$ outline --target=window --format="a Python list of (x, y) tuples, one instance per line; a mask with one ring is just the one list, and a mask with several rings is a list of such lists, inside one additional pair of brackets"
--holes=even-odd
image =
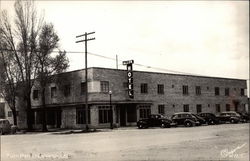
[(241, 96), (244, 96), (245, 94), (244, 90), (245, 89), (241, 88)]
[(225, 88), (225, 96), (229, 96), (229, 88)]
[(164, 85), (162, 84), (158, 84), (158, 89), (157, 87), (158, 94), (164, 94)]
[(109, 92), (109, 82), (107, 81), (101, 81), (101, 92), (106, 92), (104, 93)]
[[(82, 107), (77, 107), (76, 110), (76, 124), (86, 124), (86, 115), (85, 111), (86, 113), (85, 107), (81, 106)], [(90, 123), (90, 111), (88, 107), (88, 123)]]
[(64, 85), (64, 96), (66, 96), (66, 97), (70, 95), (71, 89), (70, 90), (70, 85), (68, 84), (69, 85)]
[(183, 106), (184, 112), (189, 112), (189, 106), (190, 105), (186, 104)]
[(221, 112), (220, 105), (221, 104), (216, 104), (216, 112)]
[(188, 86), (184, 85), (183, 88), (183, 93), (184, 95), (188, 95)]
[(230, 111), (230, 104), (226, 104), (226, 111)]
[(220, 90), (219, 87), (215, 87), (215, 95), (219, 95), (220, 94)]
[(8, 117), (12, 117), (12, 111), (8, 111)]
[(57, 96), (57, 92), (56, 94), (57, 90), (56, 87), (51, 87), (51, 98), (55, 98)]
[(141, 86), (141, 93), (148, 93), (148, 85), (146, 83), (142, 83)]
[(158, 113), (164, 115), (165, 113), (165, 106), (163, 105), (158, 105)]
[(151, 113), (151, 111), (150, 106), (144, 105), (146, 106), (140, 106), (139, 113), (140, 113), (140, 117), (141, 119), (148, 118)]
[(80, 91), (80, 94), (83, 95), (85, 94), (86, 90), (86, 82), (82, 82), (81, 85), (80, 89), (81, 87)]
[(200, 86), (196, 86), (195, 90), (196, 88), (196, 95), (201, 95), (201, 87)]
[(100, 125), (102, 123), (109, 123), (111, 118), (109, 117), (111, 116), (110, 111), (110, 106), (98, 106), (99, 112), (99, 121)]
[(202, 105), (201, 104), (197, 104), (196, 107), (197, 113), (201, 113), (202, 111)]
[(39, 99), (38, 98), (38, 90), (33, 90), (33, 100)]
[(172, 88), (174, 88), (174, 85), (172, 85)]

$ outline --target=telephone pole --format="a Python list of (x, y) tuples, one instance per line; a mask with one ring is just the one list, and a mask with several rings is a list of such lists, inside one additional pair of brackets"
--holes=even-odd
[(88, 73), (87, 66), (87, 42), (91, 40), (95, 40), (95, 38), (89, 38), (88, 40), (87, 35), (93, 34), (96, 32), (91, 32), (89, 33), (85, 32), (85, 34), (80, 35), (76, 36), (76, 38), (83, 37), (84, 37), (84, 40), (75, 41), (77, 42), (75, 43), (84, 42), (85, 42), (85, 80), (86, 84), (85, 89), (86, 92), (85, 97), (85, 111), (86, 127), (86, 131), (88, 131), (89, 130), (88, 123), (89, 118), (88, 113), (88, 86), (87, 81), (88, 83), (88, 76), (87, 78)]

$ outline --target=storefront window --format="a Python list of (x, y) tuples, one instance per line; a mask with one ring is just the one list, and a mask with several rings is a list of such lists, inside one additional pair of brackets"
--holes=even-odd
[(110, 121), (110, 106), (98, 106), (99, 112), (99, 121), (100, 125), (102, 123), (109, 123)]

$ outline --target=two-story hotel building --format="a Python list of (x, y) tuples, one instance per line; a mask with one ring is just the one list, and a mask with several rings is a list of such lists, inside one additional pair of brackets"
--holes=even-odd
[[(112, 113), (113, 123), (115, 127), (136, 125), (137, 120), (147, 117), (150, 114), (155, 114), (159, 113), (168, 116), (170, 116), (176, 112), (180, 112), (184, 111), (196, 113), (204, 112), (219, 113), (223, 111), (247, 111), (246, 80), (199, 76), (137, 71), (133, 71), (133, 90), (134, 98), (129, 98), (128, 93), (127, 71), (123, 70), (102, 68), (93, 67), (88, 69), (88, 78), (87, 82), (88, 88), (88, 110), (89, 118), (88, 122), (90, 127), (95, 128), (110, 127), (110, 116)], [(84, 69), (75, 71), (62, 73), (54, 76), (55, 78), (46, 88), (46, 100), (47, 122), (49, 127), (66, 128), (81, 128), (85, 127), (85, 90), (86, 82)], [(34, 116), (33, 124), (35, 128), (41, 126), (41, 95), (39, 85), (35, 85), (32, 90), (32, 108)], [(20, 123), (25, 123), (24, 118), (26, 117), (21, 117)], [(113, 112), (109, 113), (110, 107), (110, 99)], [(22, 113), (19, 109), (19, 116)], [(108, 92), (112, 90), (112, 95)]]

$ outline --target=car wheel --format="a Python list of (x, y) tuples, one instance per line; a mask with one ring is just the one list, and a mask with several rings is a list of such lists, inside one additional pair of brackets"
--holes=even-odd
[(234, 119), (231, 119), (230, 122), (232, 123), (236, 123)]
[(3, 133), (3, 129), (0, 129), (0, 135), (1, 135), (5, 134)]
[(216, 123), (212, 120), (210, 120), (210, 124), (213, 125)]
[(162, 123), (161, 126), (161, 128), (165, 128), (166, 127), (164, 123)]
[(185, 122), (185, 124), (186, 127), (191, 127), (192, 125), (193, 124), (189, 121)]
[(143, 128), (143, 125), (139, 124), (141, 125), (138, 125), (138, 128), (141, 129)]

